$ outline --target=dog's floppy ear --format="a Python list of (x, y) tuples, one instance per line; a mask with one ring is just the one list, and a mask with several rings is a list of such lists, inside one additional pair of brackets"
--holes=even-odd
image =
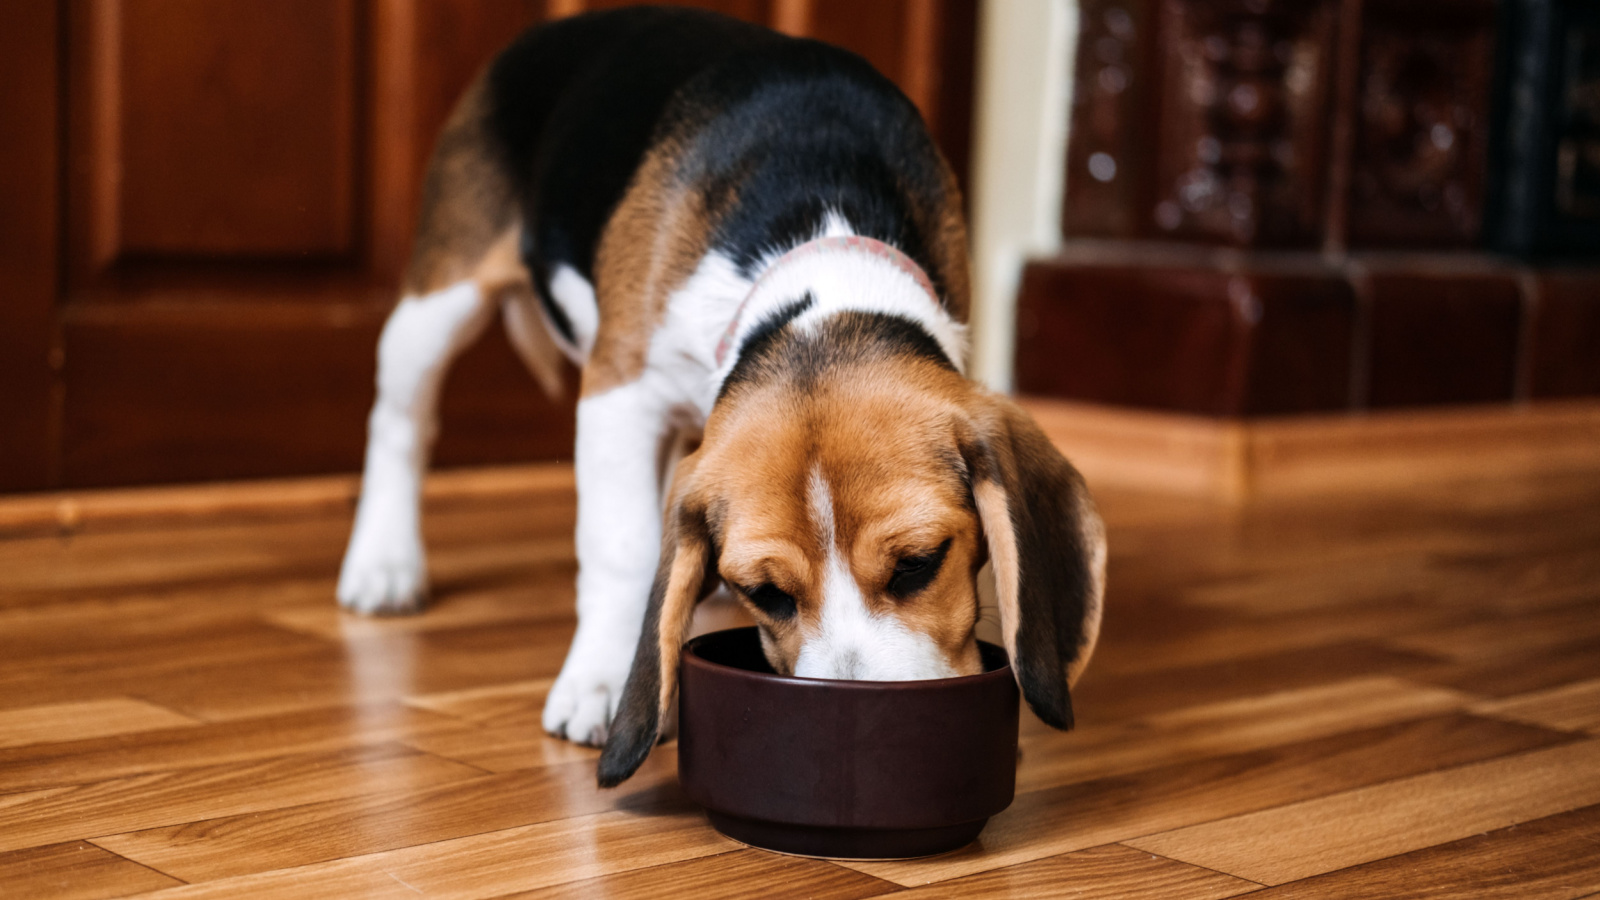
[(1104, 582), (1105, 544), (1103, 527), (1081, 477), (1030, 418), (1008, 400), (980, 391), (971, 406), (970, 431), (962, 436), (962, 450), (995, 577), (1004, 642), (1022, 693), (1041, 720), (1057, 729), (1071, 729), (1074, 719), (1069, 688), (1090, 658), (1098, 635)]
[(692, 455), (678, 464), (664, 520), (662, 550), (636, 654), (599, 761), (598, 780), (602, 787), (613, 787), (630, 777), (641, 765), (661, 735), (663, 723), (673, 710), (680, 654), (697, 602), (703, 597), (715, 567), (703, 504), (687, 498), (695, 461)]

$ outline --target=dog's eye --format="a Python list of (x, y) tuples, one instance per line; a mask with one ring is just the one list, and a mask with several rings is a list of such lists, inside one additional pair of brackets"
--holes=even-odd
[(796, 609), (796, 603), (793, 597), (769, 582), (752, 589), (743, 589), (747, 597), (760, 609), (769, 616), (776, 619), (788, 619), (794, 616)]
[(928, 554), (905, 558), (897, 562), (887, 587), (889, 593), (902, 598), (908, 597), (926, 587), (938, 574), (950, 546), (950, 539), (946, 539), (936, 550)]

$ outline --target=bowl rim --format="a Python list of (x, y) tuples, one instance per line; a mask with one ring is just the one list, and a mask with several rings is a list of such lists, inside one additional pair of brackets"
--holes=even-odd
[(758, 627), (753, 625), (721, 629), (695, 636), (684, 643), (681, 656), (683, 666), (694, 666), (755, 682), (810, 688), (820, 687), (850, 691), (870, 691), (874, 692), (932, 690), (962, 686), (973, 686), (996, 680), (1014, 681), (1013, 668), (1004, 648), (991, 642), (979, 640), (978, 644), (996, 649), (1006, 660), (1003, 666), (973, 675), (965, 675), (934, 679), (884, 681), (831, 679), (764, 673), (715, 662), (700, 655), (696, 645), (706, 639), (741, 631), (758, 632)]

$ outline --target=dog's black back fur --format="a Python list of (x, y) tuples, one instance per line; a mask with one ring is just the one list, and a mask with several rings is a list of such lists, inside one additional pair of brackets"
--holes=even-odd
[(911, 101), (859, 56), (819, 42), (791, 38), (716, 14), (669, 8), (637, 8), (581, 15), (529, 30), (496, 58), (489, 71), (490, 131), (520, 192), (526, 222), (523, 255), (541, 293), (548, 297), (550, 272), (565, 263), (593, 282), (594, 257), (601, 234), (649, 147), (664, 139), (687, 141), (682, 179), (701, 188), (715, 228), (711, 245), (747, 270), (771, 251), (801, 242), (818, 231), (827, 210), (838, 211), (860, 233), (894, 244), (920, 263), (944, 298), (947, 278), (913, 209), (938, 209), (949, 200), (941, 161)]

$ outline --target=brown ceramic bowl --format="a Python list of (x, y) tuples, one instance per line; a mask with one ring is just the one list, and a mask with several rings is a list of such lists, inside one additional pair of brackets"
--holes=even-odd
[(723, 834), (749, 845), (797, 855), (857, 859), (910, 858), (953, 850), (974, 840), (990, 817), (1009, 806), (1014, 795), (1020, 697), (1003, 649), (981, 643), (984, 674), (928, 681), (872, 682), (785, 677), (773, 673), (762, 653), (755, 627), (720, 631), (695, 638), (686, 645), (680, 669), (679, 773), (684, 792), (707, 809), (711, 823)]

